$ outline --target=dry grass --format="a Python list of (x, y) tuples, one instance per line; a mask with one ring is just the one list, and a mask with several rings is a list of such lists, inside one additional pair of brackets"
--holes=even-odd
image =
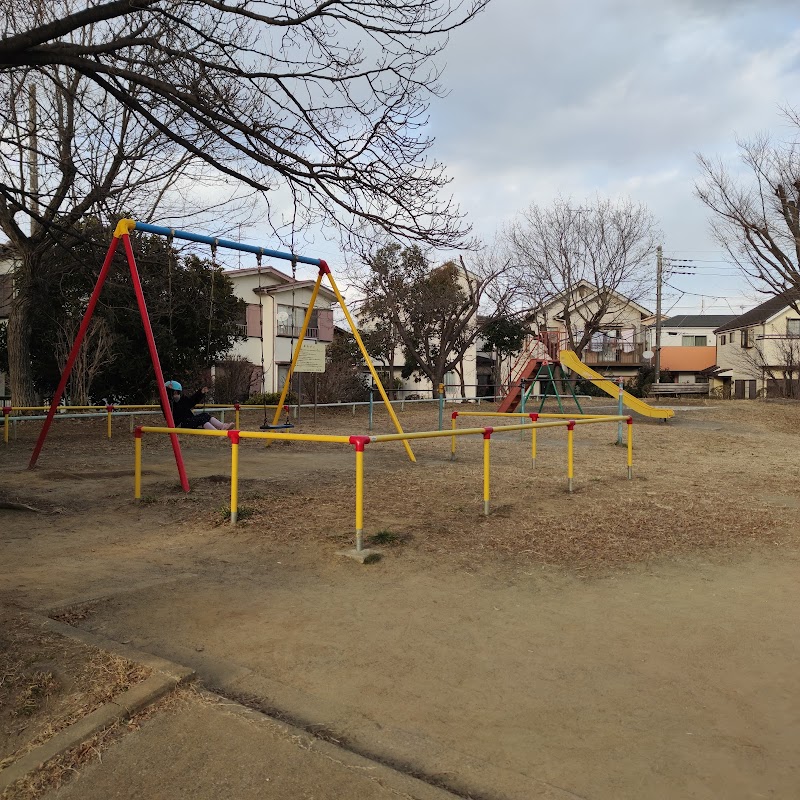
[[(800, 403), (692, 400), (668, 405), (701, 406), (701, 410), (680, 412), (668, 425), (648, 420), (636, 420), (634, 481), (625, 481), (625, 451), (613, 446), (617, 426), (585, 426), (576, 431), (575, 493), (566, 495), (565, 433), (559, 430), (541, 431), (537, 468), (531, 468), (528, 439), (513, 433), (492, 439), (492, 515), (482, 516), (481, 440), (459, 438), (457, 462), (448, 461), (449, 439), (413, 442), (419, 464), (409, 465), (399, 444), (369, 445), (366, 456), (365, 535), (387, 532), (393, 535), (393, 549), (409, 555), (443, 554), (470, 567), (492, 558), (553, 565), (585, 572), (700, 550), (717, 553), (784, 542), (793, 536), (790, 516), (773, 495), (795, 496), (800, 469), (792, 454), (800, 445)], [(270, 463), (284, 466), (278, 477), (266, 478), (244, 471), (239, 502), (246, 509), (237, 528), (224, 534), (255, 548), (275, 540), (336, 547), (352, 543), (354, 490), (351, 448), (301, 443), (281, 443), (263, 452)], [(219, 458), (219, 474), (192, 481), (192, 493), (184, 497), (173, 484), (148, 487), (147, 504), (166, 505), (191, 527), (224, 526), (228, 501), (228, 449), (214, 439), (187, 439), (182, 441), (189, 462), (195, 453)], [(52, 445), (71, 448), (70, 474), (117, 468), (131, 458), (131, 442), (125, 431), (111, 442), (79, 435), (88, 423), (62, 424)], [(348, 408), (320, 413), (316, 425), (307, 413), (297, 431), (349, 434), (366, 432), (366, 410), (354, 416)], [(406, 431), (436, 428), (436, 407), (408, 406), (398, 415)], [(168, 457), (169, 441), (155, 436), (144, 440), (145, 458)], [(341, 468), (315, 471), (308, 466), (319, 453), (337, 453)], [(375, 433), (393, 430), (384, 410), (376, 408)], [(503, 424), (489, 418), (462, 424)], [(246, 441), (243, 453), (263, 446)], [(594, 401), (584, 409), (593, 412), (604, 401)]]
[(20, 616), (7, 613), (2, 615), (3, 640), (0, 644), (0, 770), (4, 767), (148, 676), (150, 671), (134, 663), (66, 638), (37, 629)]
[[(585, 426), (576, 431), (575, 492), (566, 494), (566, 434), (560, 430), (540, 431), (538, 464), (532, 468), (528, 435), (505, 434), (492, 439), (492, 515), (482, 515), (482, 467), (480, 439), (459, 439), (457, 462), (448, 461), (449, 440), (414, 441), (418, 464), (409, 464), (398, 446), (378, 445), (368, 446), (366, 459), (365, 534), (377, 534), (408, 553), (444, 555), (469, 568), (491, 558), (552, 565), (588, 572), (698, 551), (727, 555), (745, 548), (773, 546), (794, 537), (793, 526), (777, 495), (795, 496), (800, 469), (791, 452), (800, 445), (800, 405), (729, 403), (703, 410), (681, 412), (671, 424), (638, 420), (634, 427), (635, 452), (634, 481), (625, 480), (625, 449), (615, 447), (616, 424)], [(252, 547), (275, 540), (338, 546), (352, 542), (354, 493), (352, 469), (317, 476), (305, 485), (290, 475), (266, 482), (251, 479), (242, 483), (240, 500), (249, 514), (231, 534)], [(212, 480), (196, 482), (192, 510), (198, 523), (223, 524), (218, 509), (226, 504), (228, 484)], [(292, 444), (289, 453), (312, 453), (314, 445)], [(430, 419), (419, 417), (407, 429), (430, 427)], [(345, 416), (336, 432), (358, 430)], [(280, 452), (290, 470), (291, 458)]]
[(179, 708), (191, 698), (201, 697), (192, 686), (178, 689), (133, 716), (124, 723), (119, 723), (98, 733), (66, 753), (48, 762), (41, 768), (18, 781), (0, 794), (0, 800), (35, 800), (59, 788), (78, 773), (80, 769), (95, 760), (102, 762), (103, 752), (117, 741), (127, 732), (137, 730), (149, 719), (157, 713), (172, 711)]

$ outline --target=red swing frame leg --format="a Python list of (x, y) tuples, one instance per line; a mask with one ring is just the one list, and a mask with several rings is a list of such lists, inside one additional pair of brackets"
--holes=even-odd
[[(29, 469), (35, 466), (45, 441), (55, 413), (62, 396), (93, 314), (103, 286), (107, 277), (120, 238), (124, 239), (124, 245), (134, 289), (157, 382), (162, 409), (169, 428), (174, 428), (174, 421), (164, 385), (164, 380), (142, 289), (141, 282), (130, 242), (129, 235), (126, 233), (119, 236), (115, 235), (110, 245), (83, 318), (49, 409), (48, 414), (29, 462)], [(190, 489), (177, 435), (172, 433), (170, 437), (182, 488), (186, 493)]]
[(55, 412), (63, 394), (79, 350), (84, 338), (94, 312), (100, 293), (108, 274), (112, 260), (118, 245), (119, 240), (115, 237), (112, 241), (106, 255), (105, 259), (71, 350), (43, 426), (29, 462), (29, 470), (35, 466), (51, 425)]
[[(175, 427), (170, 404), (168, 398), (162, 371), (142, 289), (140, 278), (128, 234), (122, 234), (123, 243), (125, 248), (132, 280), (156, 379), (163, 413), (169, 428)], [(190, 489), (177, 434), (169, 434), (183, 491), (188, 493)]]

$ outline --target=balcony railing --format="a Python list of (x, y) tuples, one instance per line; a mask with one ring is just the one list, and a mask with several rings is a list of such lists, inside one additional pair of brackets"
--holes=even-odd
[[(277, 336), (298, 338), (302, 330), (302, 326), (297, 326), (282, 324), (277, 325)], [(315, 327), (307, 327), (305, 336), (306, 338), (317, 339), (319, 335), (319, 329)]]
[(588, 365), (623, 365), (640, 366), (643, 362), (644, 344), (629, 344), (623, 343), (615, 346), (606, 346), (599, 350), (584, 349), (581, 360)]
[[(558, 361), (560, 350), (570, 349), (569, 338), (561, 331), (548, 331), (527, 339), (522, 350), (511, 366), (508, 376), (502, 383), (502, 391), (508, 391), (511, 385), (517, 385), (525, 367), (530, 360), (543, 358), (546, 354), (552, 361)], [(610, 367), (626, 366), (639, 367), (644, 364), (643, 354), (646, 345), (608, 337), (603, 343), (602, 349), (590, 350), (591, 345), (584, 349), (581, 358), (584, 363), (591, 366)]]
[[(591, 343), (584, 348), (581, 358), (586, 365), (633, 365), (638, 366), (643, 363), (644, 344), (607, 336), (599, 348), (593, 348)], [(560, 332), (547, 332), (540, 334), (539, 338), (546, 345), (550, 359), (557, 360), (560, 350), (570, 349), (569, 337)]]

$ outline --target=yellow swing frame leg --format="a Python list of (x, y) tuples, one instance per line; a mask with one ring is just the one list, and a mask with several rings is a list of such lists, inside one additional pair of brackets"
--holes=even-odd
[[(365, 346), (343, 297), (327, 265), (322, 262), (298, 339), (272, 424), (277, 425), (287, 397), (292, 376), (298, 360), (301, 347), (304, 340), (321, 284), (323, 275), (327, 274), (328, 280), (344, 314), (369, 370), (374, 382), (377, 387), (396, 430), (400, 435), (404, 432)], [(403, 445), (411, 461), (416, 463), (416, 459), (407, 439), (403, 440)]]

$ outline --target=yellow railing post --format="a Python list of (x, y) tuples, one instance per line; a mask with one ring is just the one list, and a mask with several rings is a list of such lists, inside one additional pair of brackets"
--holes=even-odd
[(630, 481), (632, 478), (633, 450), (633, 421), (632, 417), (628, 417), (627, 422), (627, 476)]
[(574, 436), (575, 421), (570, 420), (567, 426), (568, 434), (568, 490), (571, 494), (573, 490), (573, 476)]
[(483, 437), (484, 441), (483, 452), (483, 464), (484, 468), (483, 483), (483, 493), (484, 515), (488, 516), (490, 512), (490, 447), (491, 435), (493, 430), (490, 426), (484, 429)]
[(349, 441), (355, 446), (355, 504), (356, 552), (361, 552), (363, 549), (363, 530), (364, 524), (363, 520), (364, 490), (364, 452), (365, 446), (371, 439), (366, 436), (352, 436)]
[(137, 500), (141, 498), (141, 480), (142, 458), (142, 429), (139, 425), (134, 431), (135, 443), (134, 487), (134, 496)]
[[(537, 454), (537, 428), (533, 427), (531, 430), (531, 450), (532, 466), (535, 467)], [(539, 414), (535, 413), (531, 413), (530, 416), (531, 421), (534, 425), (537, 423)]]
[[(451, 436), (451, 461), (455, 461), (456, 447), (456, 436)], [(452, 419), (451, 426), (453, 431), (456, 431), (458, 412), (454, 411), (452, 414)]]
[(107, 438), (110, 440), (112, 437), (112, 419), (113, 405), (109, 404), (106, 405), (107, 419)]
[(230, 511), (231, 525), (236, 525), (238, 517), (238, 481), (239, 459), (239, 444), (240, 438), (238, 429), (228, 431), (228, 437), (231, 443), (231, 482)]

